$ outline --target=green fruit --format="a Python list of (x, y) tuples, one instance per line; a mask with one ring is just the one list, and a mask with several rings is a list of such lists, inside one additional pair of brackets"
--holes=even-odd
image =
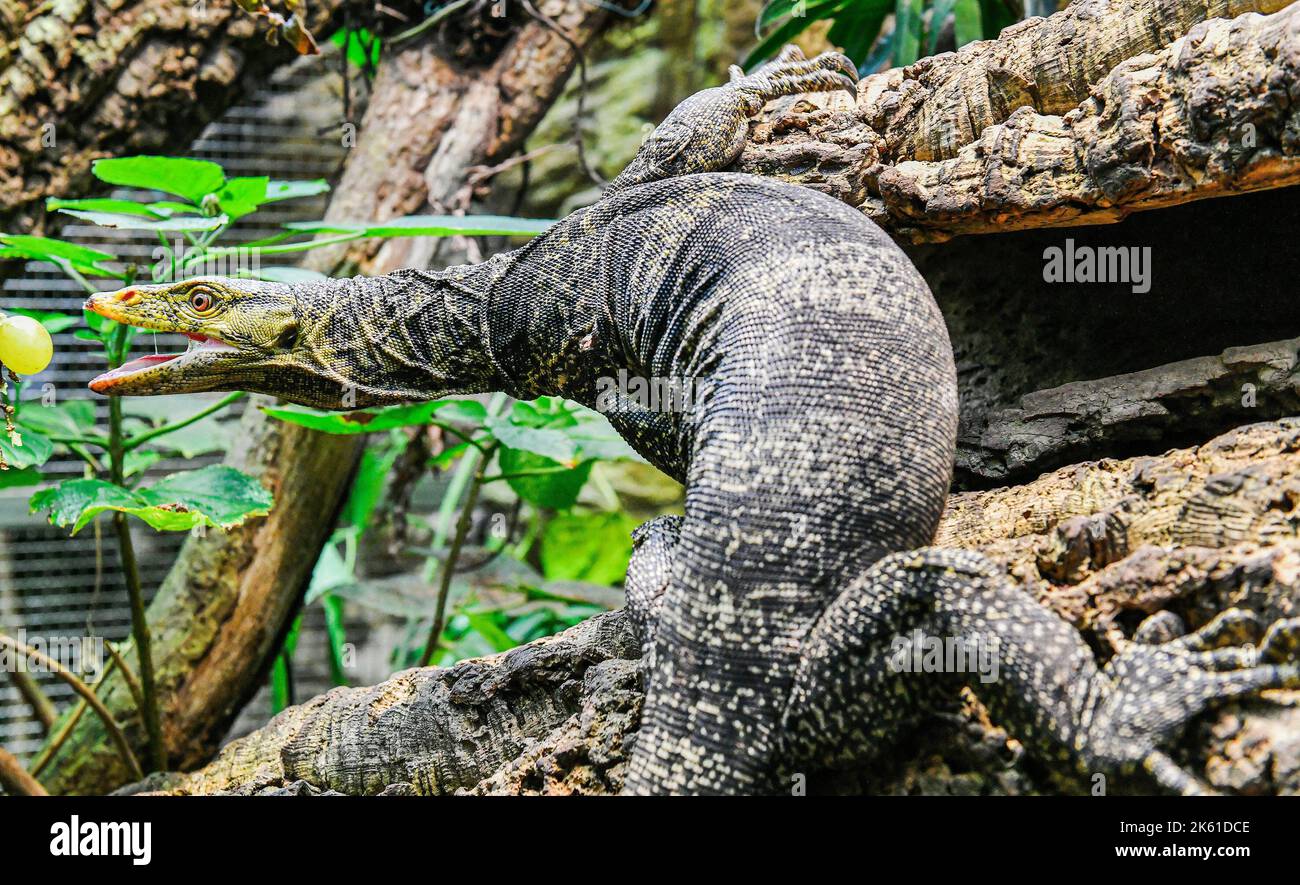
[(39, 373), (50, 363), (53, 353), (52, 341), (48, 331), (37, 320), (23, 316), (8, 316), (0, 319), (0, 362), (17, 374), (28, 375)]

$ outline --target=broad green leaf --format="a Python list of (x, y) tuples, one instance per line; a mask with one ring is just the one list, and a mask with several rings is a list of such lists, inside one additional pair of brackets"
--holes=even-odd
[(16, 418), (19, 425), (49, 436), (84, 436), (95, 432), (95, 414), (93, 402), (89, 400), (64, 400), (51, 407), (32, 402), (19, 404)]
[(285, 229), (308, 233), (358, 234), (369, 237), (415, 236), (531, 236), (543, 233), (553, 224), (554, 220), (538, 220), (489, 215), (465, 216), (428, 215), (424, 216), (409, 216), (380, 223), (361, 223), (317, 221), (287, 223)]
[(266, 202), (311, 196), (330, 191), (329, 185), (323, 178), (314, 180), (294, 180), (290, 181), (278, 180), (269, 181), (266, 191)]
[(11, 469), (17, 469), (41, 467), (53, 454), (54, 445), (46, 436), (33, 430), (18, 429), (17, 434), (20, 445), (16, 445), (11, 441), (7, 432), (0, 425), (0, 452)]
[(267, 192), (269, 179), (266, 175), (256, 177), (237, 177), (229, 179), (217, 193), (217, 202), (221, 212), (230, 217), (232, 220), (255, 212), (260, 205), (267, 201)]
[(924, 0), (895, 0), (894, 65), (900, 67), (914, 63), (919, 57)]
[(218, 190), (226, 180), (222, 166), (209, 161), (155, 156), (130, 157), (98, 160), (92, 165), (92, 173), (101, 180), (111, 184), (165, 192), (181, 196), (195, 204), (200, 204), (205, 196)]
[(550, 580), (573, 580), (612, 585), (623, 580), (632, 551), (631, 532), (638, 524), (637, 520), (623, 512), (603, 512), (599, 513), (571, 513), (558, 515), (547, 523), (542, 539), (541, 562), (544, 576)]
[(38, 321), (51, 335), (64, 331), (81, 322), (81, 318), (77, 316), (59, 312), (40, 311), (20, 308), (7, 308), (8, 313), (29, 317)]
[(159, 451), (176, 453), (184, 458), (193, 458), (205, 454), (226, 451), (232, 443), (237, 422), (223, 422), (219, 420), (220, 412), (202, 420), (154, 438), (143, 445)]
[(380, 431), (401, 427), (427, 424), (444, 410), (452, 412), (460, 407), (456, 399), (414, 404), (368, 408), (351, 412), (335, 412), (299, 406), (262, 407), (263, 411), (274, 418), (328, 433), (345, 435)]
[(257, 279), (272, 282), (278, 282), (290, 284), (323, 280), (329, 278), (325, 274), (305, 268), (286, 266), (271, 266), (261, 268), (255, 272), (240, 272), (240, 277)]
[(66, 200), (58, 198), (47, 198), (46, 203), (47, 211), (69, 210), (134, 215), (150, 219), (166, 218), (168, 213), (156, 211), (148, 205), (128, 200), (99, 198)]
[(500, 443), (508, 449), (531, 453), (570, 468), (578, 464), (578, 446), (562, 429), (531, 427), (514, 423), (507, 417), (486, 419), (485, 426)]
[(123, 463), (124, 476), (130, 478), (147, 470), (163, 458), (162, 452), (137, 449), (125, 453)]
[(64, 213), (100, 226), (117, 229), (133, 230), (203, 232), (212, 230), (229, 223), (230, 218), (224, 214), (209, 217), (199, 216), (179, 216), (161, 219), (143, 218), (137, 216), (103, 212), (93, 212), (65, 209)]
[(171, 201), (159, 201), (147, 204), (148, 208), (161, 215), (168, 217), (175, 214), (203, 214), (202, 209), (198, 206), (188, 203), (183, 203)]
[(32, 512), (48, 510), (50, 522), (62, 526), (71, 524), (73, 535), (100, 513), (110, 510), (123, 512), (141, 519), (155, 529), (163, 531), (185, 531), (200, 524), (223, 529), (239, 525), (250, 517), (267, 515), (272, 503), (271, 495), (255, 478), (224, 465), (211, 466), (170, 475), (152, 486), (132, 491), (104, 481), (91, 479), (70, 480), (32, 496), (30, 503)]
[(590, 474), (594, 462), (586, 461), (571, 469), (562, 469), (563, 465), (551, 459), (526, 451), (503, 447), (498, 456), (498, 464), (503, 474), (515, 474), (538, 471), (535, 475), (513, 477), (506, 481), (512, 490), (523, 499), (541, 507), (560, 510), (570, 507), (575, 503)]
[(42, 483), (46, 477), (33, 467), (19, 468), (9, 467), (9, 469), (0, 471), (0, 489), (38, 485)]
[(37, 236), (0, 234), (0, 258), (21, 258), (52, 261), (57, 264), (65, 262), (79, 272), (89, 276), (123, 278), (123, 276), (103, 266), (104, 262), (117, 260), (113, 255), (61, 240)]
[(956, 0), (954, 8), (954, 34), (957, 48), (984, 38), (982, 16), (979, 0)]

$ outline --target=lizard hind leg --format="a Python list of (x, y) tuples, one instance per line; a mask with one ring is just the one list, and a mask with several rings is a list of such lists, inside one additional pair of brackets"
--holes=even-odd
[[(971, 552), (928, 548), (884, 557), (841, 593), (809, 633), (783, 725), (783, 738), (791, 763), (814, 765), (854, 759), (884, 732), (870, 722), (897, 719), (899, 704), (915, 704), (918, 695), (967, 683), (989, 708), (995, 719), (1040, 756), (1071, 759), (1085, 771), (1119, 771), (1142, 767), (1167, 789), (1186, 794), (1209, 790), (1162, 751), (1191, 719), (1215, 703), (1251, 696), (1268, 689), (1300, 687), (1300, 667), (1294, 660), (1300, 641), (1300, 619), (1274, 623), (1260, 647), (1220, 647), (1250, 632), (1251, 615), (1227, 611), (1194, 633), (1156, 645), (1125, 641), (1119, 653), (1101, 668), (1074, 628), (1037, 603), (986, 558)], [(992, 673), (962, 673), (947, 667), (920, 673), (903, 672), (888, 660), (899, 639), (917, 631), (948, 639), (972, 640), (997, 656)]]

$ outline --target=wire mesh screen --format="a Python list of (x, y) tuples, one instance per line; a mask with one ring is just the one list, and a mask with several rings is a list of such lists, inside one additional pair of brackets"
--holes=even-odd
[[(27, 511), (31, 488), (0, 488), (0, 629), (43, 639), (94, 636), (117, 642), (130, 634), (129, 609), (110, 520), (105, 515), (73, 537)], [(281, 179), (331, 178), (346, 153), (340, 139), (340, 80), (335, 66), (309, 60), (289, 67), (209, 126), (187, 154), (221, 163), (229, 176), (264, 175)], [(107, 402), (86, 389), (87, 382), (105, 368), (99, 342), (78, 339), (72, 329), (55, 335), (55, 359), (43, 373), (25, 379), (18, 392), (20, 400), (93, 399), (99, 419), (106, 420)], [(0, 300), (8, 307), (80, 313), (85, 293), (51, 265), (32, 262), (5, 281)], [(159, 244), (156, 235), (73, 223), (62, 228), (59, 236), (136, 262), (145, 278)], [(0, 744), (23, 759), (40, 746), (43, 730), (11, 679), (0, 673)], [(327, 198), (322, 196), (271, 203), (241, 222), (222, 243), (236, 245), (276, 233), (284, 222), (321, 218)], [(157, 533), (137, 521), (133, 533), (144, 589), (151, 596), (163, 579), (185, 537), (180, 533)], [(309, 653), (294, 673), (300, 698), (329, 685), (324, 661)], [(185, 349), (184, 337), (142, 334), (136, 339), (136, 354)], [(150, 467), (149, 474), (159, 475), (220, 460), (219, 450), (186, 460), (167, 457)], [(174, 404), (128, 400), (126, 410), (172, 408), (174, 417), (200, 410), (205, 400), (192, 396)], [(45, 673), (31, 674), (43, 692), (61, 707), (72, 698), (71, 690)], [(57, 479), (83, 475), (83, 461), (71, 457), (51, 460), (41, 471)], [(299, 645), (312, 646), (310, 617)]]

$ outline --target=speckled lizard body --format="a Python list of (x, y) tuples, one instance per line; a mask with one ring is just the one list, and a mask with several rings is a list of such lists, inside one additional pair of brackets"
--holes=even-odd
[[(1211, 701), (1297, 681), (1294, 663), (1253, 664), (1237, 649), (1210, 650), (1215, 638), (1241, 623), (1236, 615), (1163, 645), (1137, 644), (1101, 669), (1073, 629), (1038, 605), (976, 554), (922, 548), (932, 539), (950, 483), (957, 422), (956, 374), (944, 322), (923, 279), (891, 240), (858, 212), (814, 190), (723, 172), (744, 145), (747, 119), (775, 96), (854, 86), (848, 61), (831, 54), (808, 60), (788, 49), (774, 64), (689, 99), (668, 117), (598, 203), (569, 216), (529, 244), (477, 266), (291, 285), (209, 278), (96, 295), (87, 306), (110, 318), (199, 338), (199, 345), (177, 359), (137, 361), (92, 382), (101, 393), (140, 395), (243, 388), (325, 408), (345, 408), (501, 389), (520, 399), (555, 393), (595, 406), (600, 380), (623, 372), (695, 386), (691, 411), (627, 407), (607, 412), (612, 424), (649, 460), (686, 485), (685, 516), (654, 521), (639, 531), (628, 579), (629, 609), (645, 638), (648, 695), (625, 786), (632, 793), (745, 793), (777, 790), (789, 772), (850, 761), (888, 746), (928, 699), (970, 682), (1000, 720), (1033, 748), (1070, 757), (1093, 771), (1143, 765), (1167, 786), (1193, 792), (1199, 785), (1159, 749), (1193, 715)], [(910, 671), (898, 665), (897, 642), (916, 634), (971, 640), (995, 653), (999, 678), (985, 684), (967, 673)], [(1274, 626), (1262, 654), (1277, 659), (1297, 633), (1293, 622)]]

